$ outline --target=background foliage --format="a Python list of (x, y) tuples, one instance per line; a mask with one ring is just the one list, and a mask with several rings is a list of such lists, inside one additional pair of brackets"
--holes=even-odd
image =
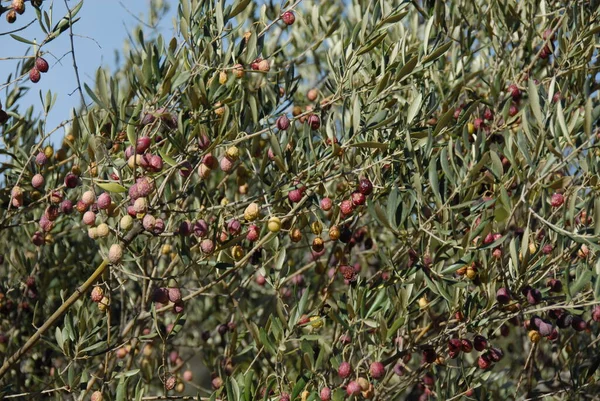
[[(181, 0), (177, 6), (176, 37), (166, 38), (136, 27), (118, 72), (98, 68), (94, 87), (79, 84), (79, 95), (94, 101), (68, 113), (58, 128), (44, 124), (57, 94), (41, 94), (41, 110), (21, 102), (24, 91), (35, 89), (27, 76), (57, 35), (72, 35), (81, 1), (63, 19), (51, 18), (51, 2), (27, 1), (25, 14), (36, 15), (47, 39), (38, 44), (15, 33), (2, 39), (30, 43), (32, 51), (2, 86), (2, 126), (0, 212), (0, 348), (4, 361), (0, 376), (4, 397), (85, 399), (98, 390), (106, 400), (185, 399), (186, 394), (203, 399), (328, 399), (321, 389), (330, 387), (334, 401), (343, 399), (359, 384), (356, 399), (557, 399), (592, 398), (598, 389), (599, 247), (600, 222), (598, 129), (599, 1), (404, 1), (379, 0), (270, 2)], [(0, 13), (8, 17), (20, 1), (2, 2)], [(151, 4), (150, 18), (159, 18), (164, 5)], [(288, 26), (280, 17), (290, 10), (296, 21)], [(197, 369), (200, 359), (209, 372)]]

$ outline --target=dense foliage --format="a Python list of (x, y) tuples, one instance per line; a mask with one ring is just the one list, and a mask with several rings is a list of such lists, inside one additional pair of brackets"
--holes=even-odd
[[(20, 14), (36, 16), (47, 39), (38, 45), (16, 34), (2, 38), (30, 44), (32, 50), (1, 87), (0, 207), (0, 381), (2, 394), (30, 398), (126, 400), (185, 399), (186, 395), (214, 400), (442, 399), (592, 399), (599, 389), (600, 267), (599, 127), (600, 1), (356, 0), (275, 2), (179, 0), (175, 37), (167, 38), (137, 27), (117, 72), (98, 68), (94, 88), (78, 82), (80, 95), (91, 102), (68, 113), (60, 127), (48, 127), (45, 118), (55, 95), (42, 94), (42, 110), (23, 103), (22, 94), (58, 66), (49, 66), (43, 57), (58, 36), (77, 33), (75, 19), (83, 0), (58, 23), (49, 17), (50, 2), (3, 1), (0, 12), (16, 25), (0, 24), (4, 32), (22, 23)], [(158, 19), (165, 6), (154, 1), (149, 14)]]

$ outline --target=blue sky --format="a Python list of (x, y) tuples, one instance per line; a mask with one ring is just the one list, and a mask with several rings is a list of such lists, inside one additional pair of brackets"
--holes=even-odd
[[(75, 51), (81, 81), (93, 88), (95, 71), (100, 66), (115, 69), (115, 51), (120, 51), (128, 34), (138, 23), (137, 18), (147, 21), (146, 14), (150, 0), (85, 0), (79, 13), (80, 21), (73, 26)], [(70, 51), (70, 38), (67, 31), (57, 39), (44, 46), (43, 50), (48, 53), (45, 57), (51, 66), (49, 72), (43, 75), (37, 84), (26, 83), (32, 87), (28, 94), (19, 101), (21, 114), (32, 104), (37, 113), (42, 110), (39, 92), (45, 94), (49, 89), (58, 96), (56, 104), (48, 116), (47, 129), (52, 129), (69, 117), (71, 108), (80, 106), (80, 95), (75, 91), (77, 87)], [(31, 45), (18, 42), (7, 36), (0, 36), (0, 70), (1, 88), (10, 73), (15, 71), (16, 61), (1, 59), (7, 57), (25, 55), (27, 50), (32, 53)], [(176, 14), (178, 0), (163, 0), (171, 6), (169, 13), (160, 23), (159, 29), (167, 41), (173, 36), (173, 19)], [(19, 17), (16, 23), (12, 25), (7, 24), (3, 15), (0, 21), (0, 33), (19, 28), (35, 19), (33, 8), (28, 5), (25, 14)], [(30, 27), (16, 34), (27, 39), (41, 41), (46, 37), (36, 20)], [(56, 24), (67, 12), (65, 0), (53, 0), (54, 6), (52, 25)], [(0, 102), (5, 105), (6, 89), (1, 89), (0, 94)], [(67, 0), (68, 7), (73, 8), (79, 1)], [(47, 0), (44, 4), (52, 2)]]

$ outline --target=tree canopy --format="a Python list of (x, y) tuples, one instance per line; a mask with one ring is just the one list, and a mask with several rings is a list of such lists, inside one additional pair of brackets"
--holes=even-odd
[[(337, 400), (569, 399), (593, 398), (599, 388), (600, 268), (599, 125), (600, 1), (366, 0), (326, 1), (178, 0), (175, 37), (165, 37), (150, 28), (170, 4), (152, 0), (147, 11), (152, 23), (134, 28), (116, 71), (99, 66), (93, 86), (76, 80), (82, 106), (65, 112), (63, 124), (49, 128), (45, 117), (60, 93), (40, 94), (41, 106), (27, 104), (22, 96), (56, 67), (43, 58), (57, 36), (77, 33), (79, 12), (86, 2), (71, 4), (67, 16), (52, 15), (53, 2), (13, 0), (0, 3), (2, 40), (18, 40), (32, 49), (0, 87), (0, 356), (0, 392), (5, 398), (121, 400), (197, 399), (208, 400)], [(37, 19), (46, 39), (39, 43), (18, 34), (23, 14)]]

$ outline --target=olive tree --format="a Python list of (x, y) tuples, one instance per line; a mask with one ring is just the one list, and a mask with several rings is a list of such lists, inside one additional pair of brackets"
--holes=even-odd
[[(41, 109), (21, 98), (50, 67), (43, 57), (58, 36), (77, 33), (75, 18), (84, 1), (72, 6), (61, 22), (49, 20), (49, 2), (14, 0), (0, 6), (9, 23), (23, 12), (37, 16), (47, 37), (41, 44), (15, 34), (3, 40), (21, 40), (33, 49), (2, 87), (0, 213), (0, 380), (3, 397), (110, 400), (206, 399), (217, 400), (468, 399), (582, 399), (597, 394), (600, 280), (599, 115), (599, 1), (366, 0), (322, 1), (180, 0), (177, 4), (176, 35), (169, 38), (141, 26), (134, 29), (117, 71), (98, 68), (93, 85), (78, 82), (78, 93), (87, 103), (66, 113), (59, 127), (48, 127), (45, 117), (53, 104), (52, 96), (42, 97)], [(160, 18), (164, 5), (151, 3), (150, 18)]]

